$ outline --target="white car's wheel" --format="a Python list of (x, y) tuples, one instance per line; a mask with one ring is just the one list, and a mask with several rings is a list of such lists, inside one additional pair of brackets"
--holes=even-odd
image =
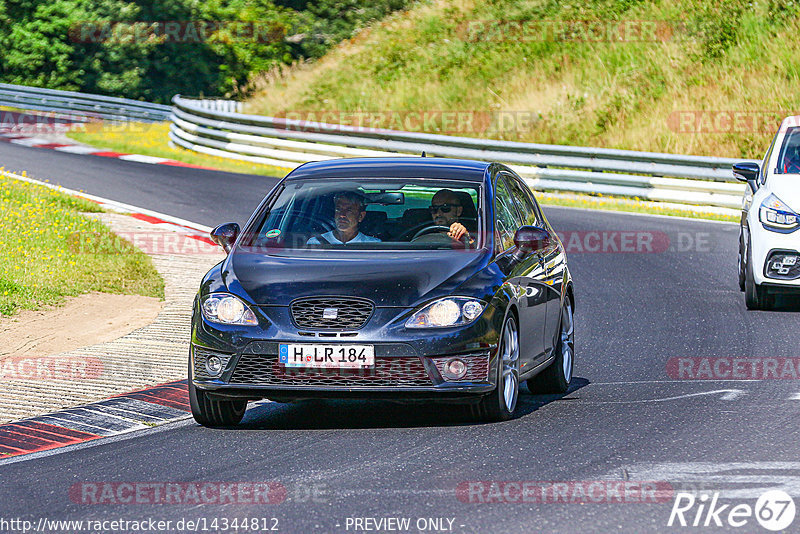
[(745, 267), (745, 301), (747, 309), (752, 310), (770, 310), (774, 305), (775, 297), (767, 292), (766, 289), (755, 283), (753, 272), (752, 254), (748, 246), (747, 260)]

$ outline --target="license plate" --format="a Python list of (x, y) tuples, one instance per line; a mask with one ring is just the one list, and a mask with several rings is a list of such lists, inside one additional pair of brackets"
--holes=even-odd
[(343, 368), (356, 369), (369, 368), (374, 366), (374, 347), (370, 345), (311, 344), (279, 344), (279, 362), (286, 367), (331, 368), (339, 369)]

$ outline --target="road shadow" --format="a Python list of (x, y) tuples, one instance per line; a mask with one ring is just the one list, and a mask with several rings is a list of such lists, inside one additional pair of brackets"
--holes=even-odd
[[(304, 430), (394, 428), (469, 426), (485, 424), (504, 424), (479, 422), (472, 415), (470, 407), (461, 405), (435, 402), (396, 402), (377, 400), (306, 400), (292, 403), (267, 402), (250, 406), (241, 424), (236, 427), (237, 431), (246, 430)], [(566, 393), (549, 395), (532, 395), (525, 385), (521, 387), (514, 422), (553, 402), (558, 401), (590, 383), (587, 379), (575, 377)]]
[(777, 295), (775, 299), (775, 307), (770, 311), (783, 312), (800, 312), (800, 295)]

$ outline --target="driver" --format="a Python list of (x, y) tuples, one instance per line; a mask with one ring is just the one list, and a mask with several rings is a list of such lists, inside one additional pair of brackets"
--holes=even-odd
[(359, 226), (366, 215), (365, 198), (359, 194), (351, 191), (346, 191), (335, 195), (334, 199), (335, 211), (334, 219), (336, 228), (318, 236), (312, 236), (306, 244), (338, 244), (368, 242), (380, 242), (380, 239), (363, 234), (359, 230)]
[(463, 207), (455, 193), (448, 189), (442, 189), (433, 196), (429, 209), (431, 214), (432, 219), (435, 225), (449, 227), (448, 236), (455, 240), (460, 241), (465, 235), (470, 245), (474, 241), (464, 225), (458, 221), (463, 211)]

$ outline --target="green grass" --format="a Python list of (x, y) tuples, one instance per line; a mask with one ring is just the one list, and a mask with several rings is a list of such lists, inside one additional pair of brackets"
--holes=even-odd
[[(683, 3), (664, 0), (588, 0), (577, 2), (550, 0), (421, 0), (410, 11), (394, 14), (331, 51), (320, 60), (265, 75), (246, 107), (250, 114), (322, 117), (321, 112), (386, 113), (374, 126), (396, 126), (396, 113), (428, 113), (434, 120), (417, 122), (412, 130), (534, 142), (735, 157), (761, 157), (766, 150), (780, 118), (798, 112), (800, 93), (791, 90), (800, 80), (800, 6), (797, 2), (689, 0)], [(506, 21), (524, 23), (535, 29), (554, 22), (592, 21), (603, 25), (654, 20), (659, 26), (654, 38), (638, 39), (635, 31), (614, 42), (555, 37), (537, 30), (527, 39), (511, 32), (489, 33)], [(462, 111), (475, 120), (448, 130), (435, 116), (440, 111)], [(747, 120), (715, 132), (714, 121), (725, 111), (749, 113)], [(705, 111), (692, 127), (681, 121), (681, 112)], [(469, 33), (481, 23), (487, 30)]]
[(289, 169), (234, 160), (199, 153), (183, 149), (168, 146), (169, 123), (149, 123), (129, 122), (122, 124), (111, 124), (95, 123), (87, 125), (84, 129), (79, 129), (68, 132), (67, 136), (79, 142), (100, 148), (119, 152), (161, 157), (196, 165), (232, 172), (282, 177), (288, 173)]
[(740, 216), (709, 212), (699, 212), (664, 206), (659, 206), (657, 202), (643, 201), (621, 197), (580, 195), (557, 196), (550, 194), (536, 191), (535, 195), (540, 204), (556, 206), (615, 211), (671, 216), (731, 222), (739, 222)]
[(102, 223), (81, 213), (102, 211), (95, 203), (60, 193), (53, 189), (5, 177), (0, 175), (0, 316), (10, 316), (22, 309), (38, 309), (43, 306), (59, 304), (65, 296), (74, 296), (93, 291), (123, 294), (133, 294), (160, 298), (164, 297), (164, 283), (148, 256), (116, 236)]

